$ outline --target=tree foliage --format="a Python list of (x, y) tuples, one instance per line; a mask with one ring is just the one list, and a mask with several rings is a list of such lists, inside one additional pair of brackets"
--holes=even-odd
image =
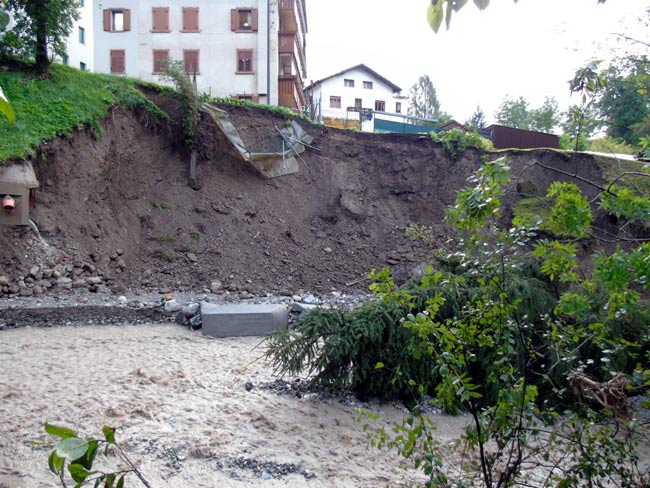
[(49, 55), (50, 53), (62, 56), (66, 54), (66, 40), (70, 33), (74, 22), (79, 18), (79, 0), (6, 0), (6, 5), (14, 20), (13, 28), (4, 34), (0, 39), (0, 54), (7, 56), (12, 56), (35, 61), (37, 71), (41, 74), (45, 74), (49, 71), (50, 60)]
[[(431, 1), (427, 8), (427, 20), (431, 28), (437, 33), (444, 19), (446, 25), (446, 29), (450, 28), (452, 15), (462, 9), (468, 2), (468, 0), (431, 0)], [(481, 10), (483, 10), (489, 6), (490, 0), (473, 0), (473, 3)], [(605, 3), (606, 0), (598, 0), (598, 3)], [(518, 0), (514, 0), (515, 4)]]
[(637, 144), (642, 136), (650, 133), (650, 65), (645, 58), (636, 58), (627, 66), (611, 66), (606, 72), (607, 85), (596, 105), (608, 127), (607, 133), (610, 137), (619, 138), (630, 144)]
[(464, 125), (471, 130), (479, 132), (485, 128), (487, 124), (486, 116), (481, 107), (477, 105), (477, 107), (470, 119), (466, 120)]
[(499, 124), (515, 128), (545, 132), (551, 132), (558, 124), (560, 120), (557, 101), (552, 97), (546, 97), (542, 105), (537, 108), (530, 108), (529, 102), (522, 97), (515, 100), (508, 96), (502, 102), (494, 115), (495, 119)]
[(441, 106), (437, 96), (436, 90), (429, 76), (425, 74), (421, 76), (418, 80), (410, 89), (409, 106), (408, 113), (417, 117), (436, 120), (438, 124), (442, 124), (450, 120), (451, 116), (441, 110)]

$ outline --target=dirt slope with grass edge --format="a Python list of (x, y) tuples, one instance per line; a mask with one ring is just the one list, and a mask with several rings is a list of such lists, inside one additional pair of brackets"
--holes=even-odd
[[(182, 111), (175, 99), (149, 88), (146, 93), (171, 117), (167, 121), (142, 110), (112, 109), (101, 125), (101, 131), (81, 128), (43, 144), (31, 158), (40, 183), (32, 216), (44, 240), (40, 240), (32, 227), (0, 227), (0, 274), (13, 282), (22, 279), (31, 288), (30, 269), (83, 263), (102, 279), (102, 286), (120, 293), (126, 290), (180, 291), (208, 289), (217, 280), (225, 291), (243, 294), (341, 291), (365, 290), (367, 271), (390, 264), (402, 280), (427, 259), (428, 248), (403, 236), (406, 226), (413, 223), (433, 226), (435, 241), (443, 247), (449, 235), (443, 220), (445, 207), (452, 202), (456, 191), (466, 184), (466, 179), (481, 163), (481, 153), (471, 148), (454, 160), (428, 136), (367, 134), (329, 128), (299, 120), (301, 125), (314, 139), (313, 146), (302, 155), (300, 173), (266, 180), (237, 157), (211, 119), (204, 116), (199, 129), (199, 192), (187, 186), (189, 157), (182, 143)], [(221, 106), (229, 111), (247, 146), (268, 146), (287, 119), (284, 115), (242, 106)], [(519, 151), (507, 155), (516, 173), (536, 158), (565, 169), (576, 166), (572, 158), (554, 151)], [(535, 167), (522, 175), (542, 192), (558, 175)], [(582, 175), (601, 181), (601, 171), (592, 156), (580, 155), (578, 165)], [(55, 284), (46, 293), (57, 293)]]

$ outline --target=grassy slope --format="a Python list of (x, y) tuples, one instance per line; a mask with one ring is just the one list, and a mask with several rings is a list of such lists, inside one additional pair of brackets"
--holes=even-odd
[(43, 142), (58, 136), (70, 134), (74, 129), (90, 126), (97, 135), (101, 135), (100, 121), (106, 116), (113, 105), (119, 104), (127, 108), (142, 107), (158, 116), (167, 117), (138, 88), (142, 83), (132, 79), (117, 76), (94, 74), (59, 65), (53, 65), (50, 79), (40, 80), (32, 72), (22, 71), (0, 72), (0, 85), (16, 111), (16, 124), (12, 128), (4, 118), (0, 118), (0, 164), (11, 159), (27, 157)]

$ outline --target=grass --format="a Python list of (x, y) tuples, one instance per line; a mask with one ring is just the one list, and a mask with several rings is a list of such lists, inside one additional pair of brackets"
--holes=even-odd
[(84, 72), (61, 65), (52, 65), (50, 79), (39, 79), (32, 71), (14, 71), (0, 72), (0, 84), (11, 103), (16, 114), (16, 123), (13, 128), (4, 118), (0, 119), (0, 164), (8, 160), (26, 158), (34, 153), (34, 149), (44, 142), (59, 136), (68, 136), (76, 129), (81, 129), (87, 126), (93, 130), (97, 137), (101, 137), (101, 122), (109, 113), (112, 106), (120, 105), (127, 109), (143, 109), (158, 117), (167, 118), (167, 114), (161, 110), (137, 88), (146, 84), (133, 79), (117, 76)]

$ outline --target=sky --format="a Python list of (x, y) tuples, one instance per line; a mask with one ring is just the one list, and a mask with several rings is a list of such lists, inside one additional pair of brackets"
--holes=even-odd
[(306, 0), (308, 24), (307, 45), (307, 82), (321, 79), (358, 64), (363, 63), (402, 88), (402, 94), (407, 95), (411, 87), (423, 73), (431, 78), (443, 110), (462, 123), (469, 118), (480, 104), (489, 122), (494, 122), (494, 113), (507, 95), (516, 98), (523, 96), (532, 108), (539, 107), (547, 95), (558, 99), (561, 111), (579, 100), (577, 96), (570, 97), (568, 83), (577, 69), (593, 59), (605, 59), (611, 56), (612, 48), (622, 48), (622, 40), (612, 33), (623, 33), (648, 41), (648, 35), (638, 20), (650, 5), (650, 0), (611, 0), (599, 5), (595, 0), (493, 0), (487, 10), (481, 11), (471, 1), (453, 17), (450, 30), (443, 25), (437, 34), (430, 29), (426, 19), (426, 9), (431, 0)]

